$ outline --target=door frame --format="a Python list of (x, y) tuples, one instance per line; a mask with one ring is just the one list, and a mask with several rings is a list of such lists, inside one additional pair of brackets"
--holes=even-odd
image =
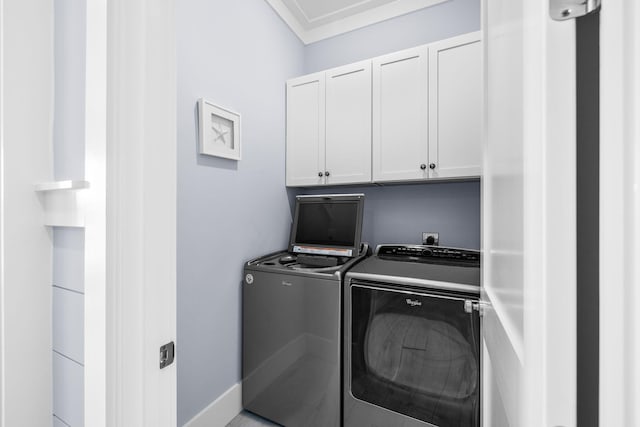
[(640, 318), (637, 308), (640, 304), (640, 267), (636, 264), (640, 253), (640, 194), (638, 190), (640, 175), (640, 151), (638, 147), (640, 136), (640, 86), (636, 80), (640, 69), (640, 30), (636, 27), (640, 16), (640, 7), (636, 1), (616, 0), (603, 0), (600, 18), (600, 243), (599, 305), (600, 317), (599, 370), (599, 413), (600, 425), (637, 425), (640, 421), (640, 410), (636, 407), (640, 394)]
[[(85, 424), (90, 426), (123, 425), (174, 427), (177, 423), (176, 364), (159, 370), (159, 346), (176, 339), (176, 73), (174, 0), (96, 0), (87, 3), (86, 169), (90, 188), (85, 192)], [(44, 224), (43, 205), (34, 190), (34, 184), (52, 181), (51, 132), (53, 97), (53, 4), (39, 0), (0, 0), (0, 195), (0, 426), (27, 425), (47, 425), (52, 422), (51, 233)]]
[(86, 1), (85, 25), (86, 29), (85, 80), (84, 95), (85, 103), (85, 178), (90, 184), (90, 188), (84, 192), (84, 371), (84, 422), (86, 426), (106, 427), (107, 403), (107, 382), (108, 375), (107, 364), (107, 315), (106, 236), (106, 170), (107, 124), (106, 120), (107, 94), (107, 0)]
[(159, 370), (159, 347), (171, 341), (176, 342), (176, 148), (176, 60), (175, 13), (174, 0), (108, 0), (107, 13), (107, 140), (106, 161), (107, 207), (106, 227), (107, 289), (107, 404), (106, 425), (172, 426), (177, 424), (176, 363)]

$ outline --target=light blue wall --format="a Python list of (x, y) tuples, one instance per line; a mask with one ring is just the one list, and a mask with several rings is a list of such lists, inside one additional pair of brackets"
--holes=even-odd
[(81, 180), (84, 176), (84, 132), (85, 84), (86, 0), (54, 0), (55, 33), (54, 42), (55, 54), (54, 61), (55, 83), (53, 136), (54, 140), (54, 175), (56, 180)]
[(459, 182), (353, 187), (338, 187), (300, 191), (300, 194), (343, 193), (365, 193), (365, 203), (362, 240), (370, 244), (372, 248), (381, 243), (404, 243), (421, 244), (422, 231), (439, 232), (440, 245), (447, 246), (480, 249), (480, 184), (478, 180), (471, 182)]
[[(479, 0), (451, 0), (441, 5), (304, 47), (264, 0), (227, 1), (217, 0), (182, 0), (177, 2), (178, 122), (178, 256), (177, 313), (178, 425), (184, 424), (240, 380), (240, 326), (242, 263), (250, 258), (286, 247), (291, 218), (290, 208), (293, 195), (314, 192), (366, 192), (364, 238), (373, 244), (388, 242), (418, 242), (422, 231), (439, 231), (443, 244), (478, 248), (480, 236), (480, 191), (478, 182), (327, 188), (319, 190), (286, 190), (284, 185), (285, 111), (285, 80), (292, 77), (479, 29), (480, 21)], [(201, 97), (242, 113), (242, 161), (236, 162), (197, 154), (196, 101)]]
[[(178, 103), (177, 107), (178, 139), (177, 312), (178, 425), (182, 425), (240, 380), (240, 313), (241, 307), (240, 288), (243, 260), (286, 247), (291, 218), (288, 195), (284, 186), (285, 96), (285, 80), (303, 73), (304, 47), (264, 0), (227, 1), (219, 0), (182, 0), (176, 2)], [(196, 101), (201, 97), (242, 114), (242, 160), (238, 162), (197, 154)]]
[[(53, 388), (52, 392), (53, 414), (52, 425), (84, 426), (84, 228), (54, 227), (52, 234), (53, 249), (52, 294), (52, 356)], [(54, 106), (53, 145), (54, 177), (58, 180), (84, 180), (85, 114), (86, 0), (54, 0)]]
[(53, 234), (52, 346), (53, 380), (53, 425), (61, 421), (71, 426), (82, 426), (84, 422), (84, 228), (54, 227)]
[(480, 30), (480, 0), (449, 0), (443, 3), (341, 35), (308, 45), (305, 50), (305, 74), (361, 60), (469, 32)]

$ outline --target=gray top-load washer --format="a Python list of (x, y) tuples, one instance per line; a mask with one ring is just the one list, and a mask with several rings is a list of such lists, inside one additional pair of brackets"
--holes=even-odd
[(345, 272), (367, 255), (368, 247), (360, 242), (364, 199), (364, 194), (335, 194), (330, 195), (297, 196), (289, 242), (288, 251), (270, 254), (245, 263), (243, 284), (242, 391), (244, 408), (287, 427), (309, 426), (328, 427), (341, 426), (341, 361), (342, 289)]
[(296, 262), (297, 255), (286, 252), (272, 254), (247, 262), (244, 269), (243, 298), (243, 327), (242, 387), (243, 405), (245, 409), (287, 427), (306, 426), (330, 427), (341, 425), (341, 386), (341, 321), (342, 285), (345, 272), (362, 259), (367, 250), (365, 246), (360, 257), (339, 259), (340, 265), (329, 267), (309, 267)]

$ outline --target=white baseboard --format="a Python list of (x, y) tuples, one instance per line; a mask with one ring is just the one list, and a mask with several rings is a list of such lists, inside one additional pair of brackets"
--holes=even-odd
[(240, 382), (231, 387), (219, 397), (184, 425), (183, 427), (224, 427), (236, 416), (242, 411), (242, 387)]

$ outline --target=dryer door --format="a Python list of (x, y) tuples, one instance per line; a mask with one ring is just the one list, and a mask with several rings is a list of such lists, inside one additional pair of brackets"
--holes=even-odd
[(467, 313), (465, 303), (469, 298), (451, 295), (421, 292), (395, 286), (356, 283), (349, 290), (350, 310), (348, 317), (348, 351), (350, 360), (347, 375), (349, 398), (357, 401), (356, 406), (365, 403), (371, 405), (368, 411), (351, 411), (353, 404), (345, 404), (346, 425), (373, 425), (367, 417), (376, 413), (373, 407), (383, 408), (400, 416), (414, 418), (418, 425), (457, 426), (479, 426), (479, 398), (480, 382), (479, 359), (479, 320), (477, 312)]

